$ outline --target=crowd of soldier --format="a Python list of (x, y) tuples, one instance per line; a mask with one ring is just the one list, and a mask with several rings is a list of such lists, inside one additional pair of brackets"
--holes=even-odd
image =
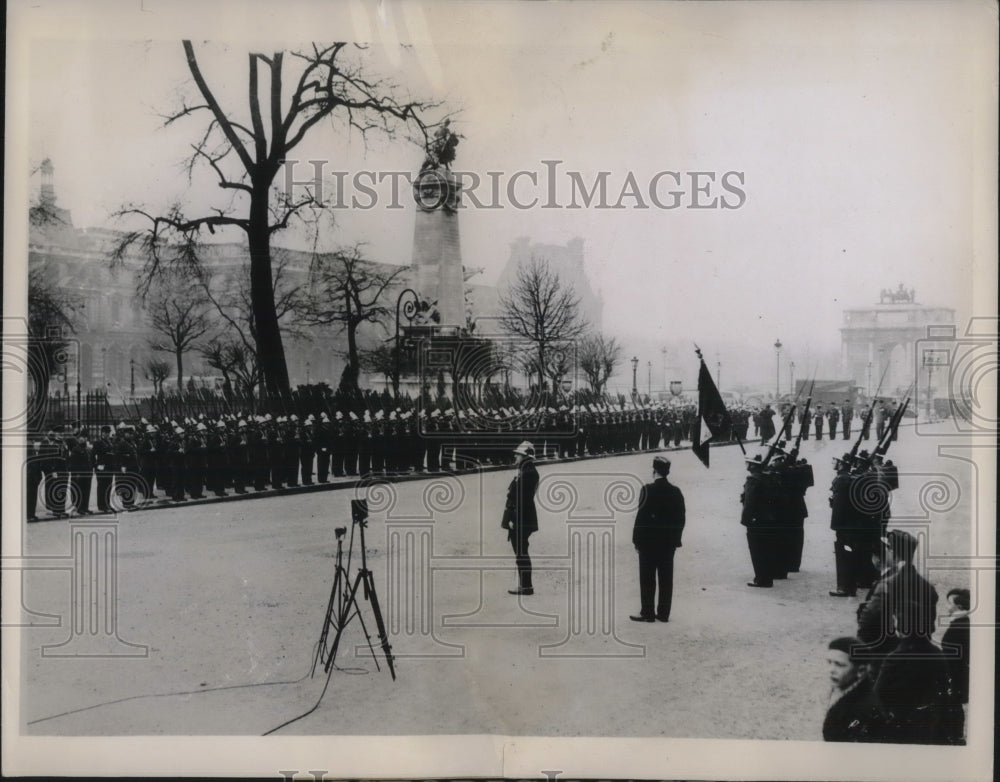
[[(159, 492), (172, 501), (236, 494), (329, 482), (332, 478), (451, 471), (512, 463), (511, 446), (529, 427), (538, 442), (538, 459), (554, 459), (619, 454), (679, 445), (695, 436), (698, 415), (694, 405), (671, 407), (660, 405), (634, 408), (581, 406), (542, 410), (489, 410), (474, 414), (451, 410), (337, 412), (303, 416), (225, 415), (215, 421), (202, 415), (184, 420), (121, 422), (116, 427), (104, 426), (93, 440), (87, 430), (71, 427), (31, 440), (27, 469), (27, 517), (36, 520), (39, 496), (49, 512), (57, 516), (91, 513), (91, 488), (96, 475), (95, 511), (128, 510)], [(739, 420), (735, 435), (745, 439), (749, 413), (733, 412)]]

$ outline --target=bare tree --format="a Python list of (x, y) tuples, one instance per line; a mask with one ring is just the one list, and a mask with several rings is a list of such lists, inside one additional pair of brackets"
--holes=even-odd
[(433, 138), (421, 116), (437, 106), (430, 102), (401, 100), (401, 90), (392, 82), (368, 75), (363, 48), (341, 42), (325, 45), (313, 44), (308, 50), (288, 52), (277, 51), (271, 54), (249, 52), (247, 116), (223, 107), (204, 76), (191, 41), (183, 41), (183, 51), (199, 97), (163, 118), (167, 126), (190, 117), (204, 121), (188, 163), (189, 176), (196, 168), (209, 167), (228, 198), (225, 205), (200, 216), (189, 216), (179, 204), (159, 216), (139, 207), (124, 208), (119, 214), (142, 217), (149, 227), (125, 234), (112, 256), (119, 263), (133, 246), (139, 247), (146, 261), (142, 276), (146, 288), (163, 267), (175, 266), (197, 272), (202, 266), (200, 243), (203, 230), (240, 229), (248, 242), (251, 309), (254, 320), (257, 358), (268, 394), (288, 396), (290, 387), (275, 295), (271, 242), (274, 234), (286, 228), (304, 210), (324, 206), (316, 193), (306, 186), (291, 194), (273, 186), (286, 160), (318, 124), (325, 122), (359, 132), (364, 139), (373, 131), (392, 137), (403, 128), (427, 150)]
[(360, 366), (357, 331), (362, 323), (382, 324), (395, 316), (394, 303), (388, 299), (387, 294), (405, 271), (404, 266), (391, 271), (382, 269), (362, 257), (359, 246), (329, 254), (316, 254), (312, 263), (309, 301), (303, 309), (303, 322), (312, 325), (333, 325), (340, 331), (346, 332), (348, 365), (355, 375)]
[(176, 363), (178, 388), (183, 390), (183, 357), (212, 327), (205, 302), (197, 293), (197, 288), (183, 280), (175, 278), (162, 278), (147, 303), (151, 326), (162, 339), (152, 341), (151, 346), (154, 350), (173, 353)]
[(248, 399), (252, 398), (260, 380), (260, 374), (254, 350), (248, 347), (242, 340), (217, 338), (200, 348), (200, 354), (207, 365), (219, 371), (223, 377), (223, 390), (227, 398), (231, 398), (234, 389), (242, 396)]
[(164, 383), (169, 376), (171, 368), (170, 363), (164, 360), (155, 358), (150, 358), (145, 365), (145, 377), (152, 382), (154, 390), (154, 395), (161, 395), (163, 392), (163, 387)]
[(602, 394), (606, 384), (614, 372), (621, 360), (622, 348), (613, 337), (609, 338), (602, 335), (591, 335), (579, 342), (578, 355), (579, 365), (595, 394)]
[[(260, 364), (257, 360), (258, 332), (257, 320), (254, 316), (251, 288), (248, 269), (239, 268), (235, 275), (225, 274), (207, 266), (202, 266), (193, 280), (211, 304), (226, 326), (228, 338), (215, 340), (201, 353), (209, 365), (223, 372), (222, 365), (229, 367), (235, 362), (241, 366), (240, 376), (245, 380), (251, 377), (257, 378), (255, 385), (240, 392), (250, 394), (261, 381)], [(302, 319), (307, 301), (301, 280), (295, 280), (289, 252), (275, 247), (274, 254), (274, 272), (275, 312), (283, 333), (294, 338), (305, 337)]]
[(580, 313), (580, 301), (570, 286), (563, 283), (546, 260), (532, 256), (531, 260), (519, 267), (514, 281), (500, 299), (500, 322), (507, 332), (534, 344), (534, 370), (538, 375), (540, 387), (544, 388), (549, 351), (558, 345), (573, 342), (585, 332), (587, 324)]

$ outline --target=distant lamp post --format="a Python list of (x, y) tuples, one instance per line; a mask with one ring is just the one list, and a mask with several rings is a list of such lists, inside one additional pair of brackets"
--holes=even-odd
[(925, 351), (923, 358), (923, 363), (927, 370), (926, 412), (927, 420), (931, 420), (933, 409), (932, 386), (932, 377), (934, 367), (945, 362), (939, 360), (931, 351)]
[(870, 399), (872, 391), (871, 387), (872, 377), (872, 369), (873, 365), (871, 361), (867, 361), (867, 397)]
[(790, 380), (789, 393), (795, 394), (795, 384), (794, 380), (795, 368), (795, 362), (791, 361), (789, 364)]
[(637, 357), (633, 357), (631, 360), (633, 375), (632, 391), (633, 397), (637, 394), (637, 381), (636, 377), (637, 369), (639, 361)]
[(777, 339), (774, 345), (776, 352), (776, 390), (775, 397), (776, 399), (780, 397), (780, 354), (782, 346), (780, 339)]
[(647, 396), (651, 398), (651, 361), (647, 361)]
[(133, 398), (135, 395), (135, 362), (134, 358), (130, 358), (130, 393)]

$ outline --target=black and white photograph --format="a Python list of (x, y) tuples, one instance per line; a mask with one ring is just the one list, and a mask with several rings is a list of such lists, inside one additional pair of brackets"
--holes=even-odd
[(384, 0), (11, 2), (7, 5), (3, 332), (3, 774), (17, 776), (249, 776), (278, 779), (990, 780), (994, 777), (996, 592), (998, 5), (979, 1), (466, 2)]

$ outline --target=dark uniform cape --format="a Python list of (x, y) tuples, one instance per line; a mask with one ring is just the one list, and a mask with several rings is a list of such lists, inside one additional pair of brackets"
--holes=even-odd
[(652, 483), (646, 484), (642, 491), (633, 530), (632, 542), (638, 550), (641, 605), (641, 615), (647, 618), (654, 616), (654, 601), (657, 581), (659, 585), (659, 599), (655, 606), (655, 615), (663, 620), (669, 619), (672, 604), (673, 562), (675, 549), (680, 546), (686, 515), (684, 499), (681, 490), (669, 482), (666, 477), (659, 477)]
[(679, 488), (670, 483), (664, 476), (643, 487), (633, 531), (632, 542), (639, 549), (645, 548), (680, 547), (682, 534), (685, 524), (685, 505), (683, 496)]
[(508, 489), (502, 524), (508, 531), (508, 539), (513, 547), (516, 558), (520, 589), (532, 589), (531, 563), (528, 554), (528, 537), (539, 528), (534, 498), (539, 481), (539, 476), (532, 459), (528, 458), (523, 461), (519, 467), (517, 476), (511, 481)]
[(747, 538), (754, 574), (754, 582), (761, 586), (771, 586), (777, 569), (778, 545), (780, 538), (779, 508), (782, 501), (782, 493), (777, 475), (771, 471), (753, 471), (747, 476), (741, 498), (743, 505), (741, 524), (747, 528)]

